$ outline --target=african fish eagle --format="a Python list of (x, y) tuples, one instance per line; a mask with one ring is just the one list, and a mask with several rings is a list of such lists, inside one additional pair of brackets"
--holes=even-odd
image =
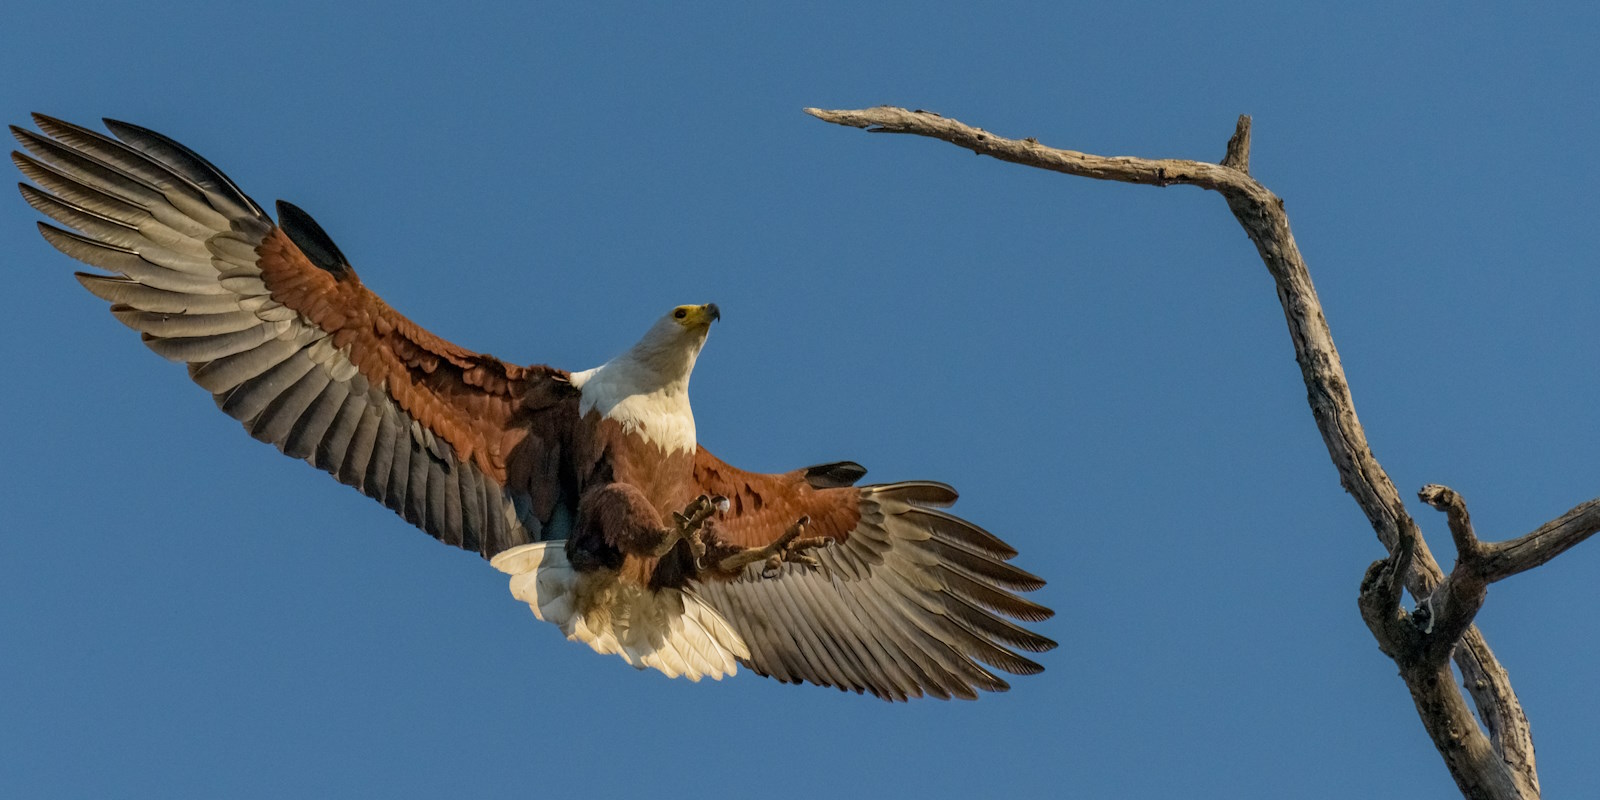
[(755, 474), (727, 465), (698, 444), (688, 396), (689, 375), (720, 309), (714, 304), (677, 306), (659, 319), (631, 349), (599, 367), (579, 372), (513, 364), (445, 342), (395, 311), (364, 286), (339, 248), (308, 213), (279, 200), (277, 223), (212, 164), (177, 142), (138, 126), (106, 119), (109, 135), (37, 114), (38, 132), (11, 127), (25, 151), (12, 159), (33, 185), (19, 184), (26, 202), (66, 228), (39, 222), (44, 238), (67, 255), (115, 274), (76, 273), (78, 281), (160, 356), (187, 363), (189, 376), (252, 435), (354, 487), (445, 543), (479, 553), (511, 578), (511, 593), (574, 640), (643, 668), (696, 680), (734, 674), (738, 663), (784, 682), (808, 682), (898, 700), (924, 696), (970, 698), (1009, 687), (991, 668), (1018, 675), (1042, 670), (1019, 651), (1044, 652), (1056, 643), (1014, 622), (1047, 620), (1052, 611), (1021, 596), (1044, 581), (1008, 563), (1017, 551), (984, 529), (941, 510), (957, 499), (952, 488), (929, 480), (857, 487), (866, 470), (849, 461), (779, 474)]

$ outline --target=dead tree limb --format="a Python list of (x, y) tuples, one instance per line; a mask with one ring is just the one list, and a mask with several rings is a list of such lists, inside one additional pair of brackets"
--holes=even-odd
[[(1444, 486), (1427, 486), (1422, 499), (1445, 513), (1461, 557), (1448, 577), (1442, 572), (1394, 485), (1368, 446), (1333, 339), (1306, 265), (1292, 235), (1283, 201), (1250, 175), (1250, 117), (1241, 115), (1220, 165), (1190, 160), (1108, 157), (1043, 146), (1034, 139), (1008, 139), (930, 112), (883, 106), (857, 110), (805, 110), (821, 120), (878, 133), (912, 134), (944, 140), (982, 155), (1075, 176), (1155, 186), (1190, 185), (1222, 194), (1275, 281), (1313, 415), (1344, 488), (1352, 495), (1390, 555), (1370, 566), (1360, 588), (1359, 607), (1381, 650), (1395, 660), (1423, 722), (1463, 795), (1470, 798), (1538, 798), (1539, 789), (1530, 727), (1508, 677), (1473, 622), (1490, 583), (1540, 565), (1600, 530), (1600, 500), (1589, 501), (1519, 539), (1489, 545), (1476, 540), (1462, 498)], [(1452, 654), (1484, 724), (1481, 728), (1453, 679), (1449, 664)], [(1419, 613), (1409, 615), (1401, 605), (1402, 586), (1419, 599)]]

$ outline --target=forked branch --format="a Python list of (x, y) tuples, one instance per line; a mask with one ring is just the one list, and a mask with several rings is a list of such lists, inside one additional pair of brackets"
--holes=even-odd
[(1423, 622), (1430, 641), (1423, 656), (1428, 660), (1443, 663), (1460, 634), (1469, 626), (1484, 600), (1489, 584), (1541, 565), (1600, 530), (1600, 500), (1592, 500), (1573, 509), (1561, 517), (1517, 539), (1495, 543), (1484, 543), (1476, 537), (1463, 497), (1447, 487), (1430, 483), (1419, 492), (1419, 498), (1436, 509), (1445, 512), (1458, 555), (1454, 568), (1423, 602), (1428, 616)]
[[(1539, 794), (1531, 733), (1508, 677), (1472, 622), (1491, 582), (1544, 563), (1600, 529), (1600, 500), (1590, 501), (1519, 539), (1491, 545), (1477, 541), (1461, 497), (1445, 487), (1427, 486), (1422, 499), (1445, 511), (1462, 558), (1447, 580), (1403, 504), (1397, 489), (1369, 449), (1328, 324), (1279, 198), (1250, 176), (1250, 117), (1241, 116), (1219, 165), (1194, 160), (1109, 157), (1044, 146), (1033, 138), (1009, 139), (930, 112), (883, 106), (856, 110), (806, 109), (806, 113), (828, 122), (878, 132), (932, 137), (1001, 160), (1082, 177), (1156, 186), (1189, 185), (1222, 193), (1274, 279), (1314, 418), (1345, 489), (1352, 495), (1390, 555), (1370, 567), (1361, 586), (1360, 609), (1382, 650), (1397, 661), (1424, 724), (1465, 797), (1536, 798)], [(1454, 684), (1447, 660), (1453, 655), (1485, 725), (1482, 730)], [(1402, 608), (1401, 586), (1423, 600), (1420, 614), (1409, 614)]]

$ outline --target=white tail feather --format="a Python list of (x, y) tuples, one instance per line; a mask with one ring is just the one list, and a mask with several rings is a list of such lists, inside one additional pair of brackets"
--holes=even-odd
[(511, 575), (510, 588), (514, 597), (528, 603), (537, 618), (557, 625), (570, 640), (583, 642), (600, 654), (615, 654), (638, 669), (653, 668), (670, 677), (688, 677), (691, 681), (737, 674), (737, 659), (750, 657), (747, 646), (726, 620), (691, 591), (675, 589), (650, 590), (618, 581), (614, 572), (576, 573), (568, 563), (562, 540), (524, 545), (500, 553), (491, 560), (492, 567)]

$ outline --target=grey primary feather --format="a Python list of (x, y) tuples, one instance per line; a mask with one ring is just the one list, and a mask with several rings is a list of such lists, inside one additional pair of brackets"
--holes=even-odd
[(458, 513), (462, 521), (464, 539), (478, 539), (475, 545), (486, 543), (499, 545), (499, 543), (485, 521), (485, 510), (491, 507), (490, 502), (483, 491), (481, 474), (477, 469), (463, 469), (457, 471), (458, 489), (460, 500), (460, 508)]
[(305, 459), (318, 466), (312, 458), (317, 452), (335, 419), (342, 408), (350, 389), (348, 383), (330, 380), (326, 387), (312, 401), (291, 430), (284, 444), (283, 452), (291, 457)]
[(927, 507), (946, 507), (954, 503), (959, 497), (955, 489), (944, 483), (933, 481), (905, 481), (897, 483), (864, 487), (863, 491), (869, 491), (876, 495), (893, 498)]
[(816, 613), (809, 602), (805, 611), (800, 608), (801, 593), (792, 590), (788, 584), (779, 585), (774, 582), (770, 594), (776, 601), (772, 604), (779, 608), (798, 635), (796, 639), (802, 643), (802, 652), (808, 654), (808, 660), (812, 665), (821, 667), (825, 673), (831, 673), (835, 685), (860, 692), (872, 684), (862, 679), (850, 666), (849, 659), (844, 656), (834, 637), (818, 635), (814, 628), (816, 618), (808, 615), (807, 610)]
[(34, 133), (12, 126), (13, 134), (24, 147), (41, 162), (49, 165), (80, 183), (89, 185), (146, 210), (181, 233), (202, 240), (213, 233), (228, 229), (228, 220), (205, 203), (182, 193), (169, 196), (147, 182)]
[(450, 532), (448, 541), (459, 547), (470, 550), (479, 550), (478, 533), (465, 527), (462, 509), (462, 487), (461, 478), (462, 470), (455, 462), (452, 454), (449, 464), (444, 466), (443, 509), (441, 513), (445, 528)]
[(115, 195), (89, 186), (61, 171), (19, 152), (12, 152), (12, 161), (27, 178), (57, 197), (111, 218), (133, 225), (139, 225), (154, 218), (148, 211)]
[(86, 289), (99, 298), (113, 304), (120, 304), (150, 312), (173, 314), (215, 314), (239, 310), (238, 298), (227, 295), (197, 295), (154, 288), (126, 278), (78, 272), (73, 275)]
[(410, 433), (409, 426), (405, 426), (399, 433), (404, 439), (396, 442), (396, 462), (399, 463), (399, 456), (403, 448), (407, 456), (409, 469), (407, 481), (407, 495), (405, 505), (405, 518), (418, 526), (427, 525), (427, 514), (428, 496), (431, 489), (429, 485), (429, 455)]
[(145, 343), (150, 349), (165, 358), (175, 361), (210, 361), (250, 350), (274, 338), (279, 333), (273, 324), (260, 323), (246, 330), (212, 336), (165, 338), (154, 337), (149, 334), (142, 335)]
[(382, 414), (379, 404), (368, 398), (364, 407), (360, 409), (358, 420), (343, 462), (339, 468), (338, 477), (342, 482), (354, 486), (370, 496), (381, 499), (387, 486), (387, 463), (383, 468), (381, 481), (372, 474), (370, 467), (373, 463)]
[(237, 206), (235, 213), (265, 217), (265, 212), (227, 177), (207, 160), (180, 144), (160, 134), (137, 125), (105, 118), (104, 123), (117, 138), (179, 172), (212, 195), (232, 200)]
[(147, 347), (170, 362), (211, 362), (261, 346), (279, 334), (273, 323), (260, 323), (253, 328), (210, 336), (183, 336), (179, 338), (163, 339), (146, 333), (142, 338)]
[(220, 406), (224, 412), (250, 427), (271, 402), (295, 383), (314, 366), (303, 350), (299, 350), (279, 364), (269, 369), (257, 377), (241, 383), (226, 395)]
[(186, 207), (203, 209), (216, 214), (207, 199), (205, 190), (167, 167), (122, 143), (96, 132), (40, 114), (34, 114), (33, 118), (40, 129), (55, 139), (103, 163), (114, 166), (116, 170), (152, 188), (171, 202), (175, 193), (187, 199)]
[(364, 396), (367, 387), (353, 380), (339, 382), (344, 388), (336, 412), (316, 445), (311, 464), (342, 479), (343, 469), (366, 403)]
[(922, 525), (934, 536), (1002, 560), (1008, 560), (1017, 556), (1017, 551), (1009, 545), (988, 531), (968, 521), (936, 509), (913, 505), (902, 517)]
[(274, 445), (291, 457), (304, 458), (287, 451), (286, 446), (293, 428), (317, 397), (328, 385), (330, 379), (326, 370), (314, 368), (307, 370), (295, 383), (279, 394), (250, 425), (251, 435), (260, 440)]
[(31, 207), (55, 219), (100, 241), (131, 251), (136, 245), (145, 240), (136, 225), (102, 214), (84, 206), (69, 202), (25, 184), (19, 184), (19, 190)]
[(253, 313), (242, 311), (232, 311), (214, 314), (191, 314), (150, 312), (119, 304), (111, 308), (112, 315), (128, 327), (154, 336), (166, 338), (213, 337), (241, 332), (262, 326), (262, 321)]
[(1043, 580), (1027, 572), (1008, 564), (990, 559), (954, 544), (930, 538), (920, 546), (931, 553), (943, 563), (966, 570), (970, 574), (1008, 589), (1019, 591), (1033, 591), (1045, 585)]
[(880, 589), (857, 589), (853, 586), (847, 596), (868, 619), (889, 621), (877, 625), (881, 633), (908, 655), (924, 673), (928, 682), (924, 688), (933, 688), (942, 696), (975, 699), (977, 693), (968, 686), (969, 682), (993, 684), (988, 677), (965, 660), (957, 657), (942, 640), (930, 635), (905, 614), (910, 610), (891, 602)]
[(139, 253), (123, 248), (114, 247), (40, 222), (38, 228), (49, 243), (65, 254), (80, 261), (118, 273), (144, 284), (170, 291), (201, 295), (225, 295), (229, 292), (213, 278), (156, 265), (141, 257)]
[(452, 526), (446, 515), (448, 507), (445, 497), (447, 490), (447, 481), (449, 476), (445, 473), (444, 466), (437, 457), (421, 459), (426, 466), (427, 482), (426, 503), (423, 514), (430, 527), (441, 532), (440, 538), (448, 544), (460, 545), (460, 530)]
[(385, 504), (400, 511), (403, 507), (410, 472), (409, 467), (410, 438), (409, 431), (400, 432), (396, 412), (388, 401), (380, 404), (380, 422), (372, 462), (368, 469), (369, 483), (374, 481), (383, 487), (381, 495)]
[[(94, 186), (142, 208), (169, 202), (159, 189), (135, 175), (116, 169), (102, 161), (47, 137), (13, 125), (10, 129), (14, 137), (34, 158), (81, 182)], [(197, 227), (195, 234), (203, 233), (207, 228)]]
[(1023, 621), (1043, 621), (1053, 616), (1053, 612), (1038, 604), (983, 583), (957, 571), (944, 570), (944, 579), (952, 592), (985, 608), (1003, 613)]
[(1046, 652), (1054, 646), (1054, 642), (984, 610), (954, 593), (946, 593), (945, 598), (945, 609), (948, 615), (961, 621), (979, 635), (992, 640), (1033, 652)]
[(860, 691), (870, 688), (873, 675), (881, 677), (893, 699), (906, 700), (916, 691), (916, 685), (903, 671), (898, 663), (888, 655), (876, 638), (866, 633), (855, 618), (845, 611), (836, 593), (824, 590), (813, 581), (793, 581), (792, 590), (798, 593), (813, 611), (820, 610), (826, 624), (843, 646), (843, 657), (851, 663), (856, 674), (857, 685), (850, 688)]
[(282, 363), (301, 351), (302, 345), (298, 342), (274, 338), (251, 349), (207, 362), (197, 368), (191, 368), (191, 379), (215, 394), (230, 391), (244, 382), (257, 377)]

